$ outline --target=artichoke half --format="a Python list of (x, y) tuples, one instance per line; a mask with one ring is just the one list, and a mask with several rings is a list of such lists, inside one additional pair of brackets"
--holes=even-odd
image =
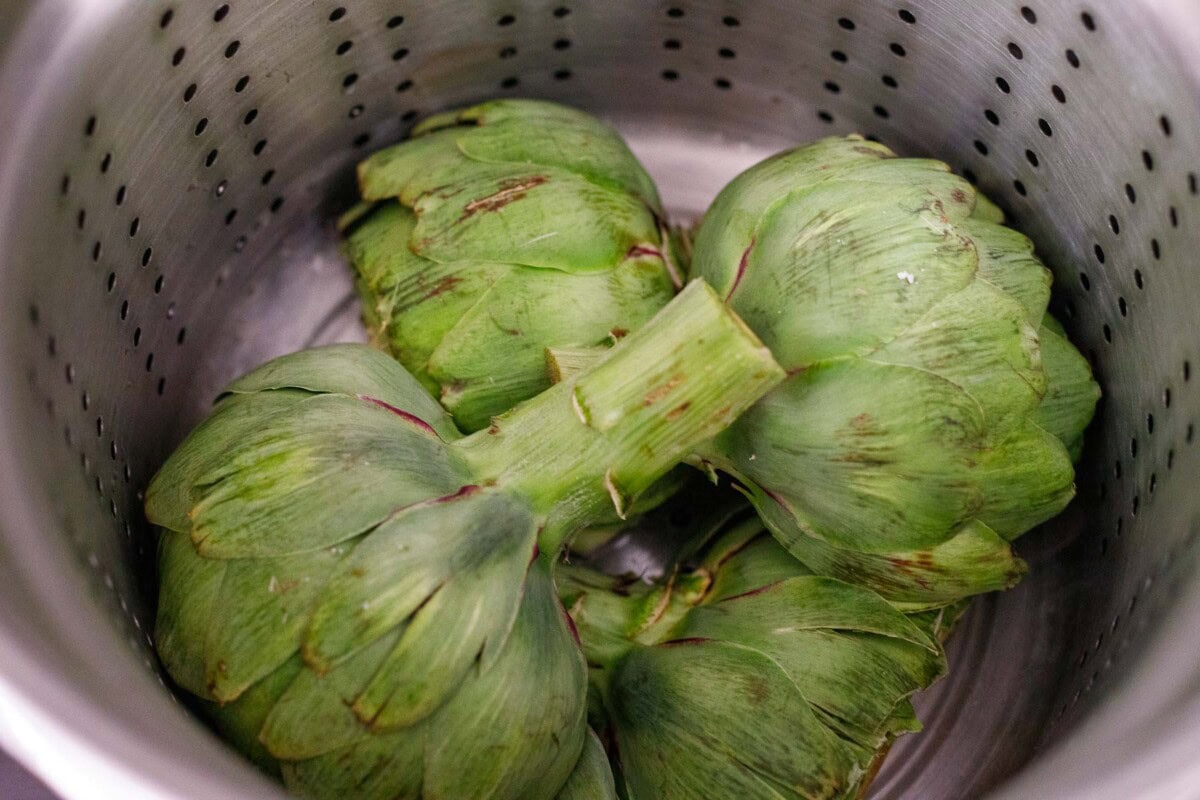
[(639, 328), (673, 296), (681, 281), (654, 184), (617, 133), (587, 113), (552, 103), (528, 100), (500, 100), (428, 118), (414, 128), (412, 139), (372, 155), (357, 169), (363, 204), (344, 217), (345, 250), (356, 271), (366, 317), (375, 338), (441, 400), (464, 432), (486, 428), (491, 418), (547, 388), (543, 353), (548, 346), (590, 346)]
[(559, 566), (558, 589), (578, 629), (589, 666), (593, 724), (609, 742), (617, 780), (628, 800), (725, 798), (857, 798), (885, 748), (900, 734), (920, 729), (908, 698), (937, 679), (945, 670), (944, 654), (934, 632), (938, 617), (911, 621), (872, 591), (811, 573), (768, 535), (758, 518), (731, 526), (702, 552), (699, 565), (652, 584), (613, 578), (573, 564)]
[(700, 442), (711, 437), (784, 377), (766, 349), (705, 284), (696, 283), (589, 369), (495, 419), (488, 429), (464, 438), (438, 403), (396, 361), (366, 346), (341, 345), (284, 356), (237, 380), (155, 476), (146, 495), (147, 518), (162, 528), (156, 648), (175, 682), (201, 700), (218, 729), (301, 796), (315, 798), (550, 798), (567, 780), (585, 743), (585, 662), (553, 589), (550, 570), (565, 537), (582, 527), (622, 512)]
[(762, 338), (789, 374), (789, 380), (701, 450), (700, 460), (741, 480), (764, 521), (788, 550), (814, 572), (870, 587), (909, 608), (934, 607), (1016, 583), (1025, 567), (1010, 549), (1011, 540), (1058, 513), (1074, 494), (1072, 461), (1099, 394), (1087, 364), (1046, 313), (1051, 279), (1026, 237), (1001, 225), (1001, 213), (939, 161), (897, 158), (884, 146), (852, 137), (828, 139), (778, 155), (744, 172), (723, 191), (708, 212), (694, 242), (692, 274), (709, 282)]

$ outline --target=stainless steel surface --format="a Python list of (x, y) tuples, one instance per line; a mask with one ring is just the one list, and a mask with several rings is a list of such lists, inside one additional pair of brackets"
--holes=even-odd
[(18, 763), (0, 753), (0, 796), (8, 800), (57, 800), (56, 796), (35, 777), (26, 770)]
[(1200, 276), (1194, 263), (1200, 250), (1200, 7), (1192, 0), (973, 2), (939, 0), (430, 2), (294, 0), (8, 0), (0, 29), (14, 31), (0, 47), (0, 614), (0, 740), (68, 797), (165, 798), (271, 796), (275, 790), (191, 719), (163, 688), (149, 644), (153, 599), (145, 561), (154, 544), (140, 519), (139, 490), (224, 382), (261, 360), (306, 344), (361, 336), (328, 221), (352, 196), (351, 167), (370, 148), (398, 139), (419, 114), (496, 95), (540, 95), (587, 107), (618, 123), (647, 162), (675, 214), (697, 216), (724, 181), (765, 153), (821, 135), (859, 129), (908, 154), (933, 154), (975, 178), (1035, 240), (1057, 277), (1055, 308), (1096, 368), (1107, 395), (1086, 449), (1078, 500), (1061, 520), (1021, 543), (1034, 572), (1017, 591), (981, 601), (952, 644), (954, 674), (922, 700), (928, 731), (897, 746), (878, 784), (877, 797), (931, 800), (978, 797), (999, 784), (1001, 798), (1200, 798), (1200, 612), (1194, 547), (1200, 530), (1200, 445), (1193, 442), (1200, 406)]

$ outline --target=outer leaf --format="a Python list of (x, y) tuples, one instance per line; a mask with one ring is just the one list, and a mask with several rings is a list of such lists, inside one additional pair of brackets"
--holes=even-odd
[(565, 783), (582, 749), (586, 732), (586, 676), (584, 662), (554, 592), (547, 565), (540, 560), (531, 566), (525, 596), (507, 643), (495, 664), (464, 684), (452, 702), (435, 717), (426, 748), (424, 800), (453, 800), (469, 797), (530, 800), (550, 800)]
[(914, 609), (942, 606), (966, 596), (1013, 587), (1026, 572), (1025, 564), (1014, 555), (1008, 542), (977, 520), (966, 523), (943, 543), (926, 550), (885, 553), (872, 553), (840, 548), (807, 535), (797, 529), (793, 517), (773, 499), (759, 492), (751, 496), (763, 520), (782, 544), (809, 569), (818, 574), (831, 576), (853, 584), (869, 587), (894, 603), (903, 603)]
[(412, 426), (429, 428), (444, 440), (451, 441), (461, 436), (448, 416), (411, 375), (383, 353), (354, 344), (336, 344), (297, 352), (269, 362), (234, 382), (226, 391), (230, 393), (245, 394), (277, 389), (303, 389), (314, 393), (335, 394), (381, 402), (400, 412)]
[(705, 278), (721, 296), (728, 296), (736, 283), (747, 244), (756, 239), (760, 220), (767, 212), (795, 191), (800, 191), (818, 180), (817, 175), (833, 175), (849, 163), (895, 158), (894, 154), (882, 145), (851, 136), (826, 138), (806, 147), (789, 150), (763, 161), (738, 176), (722, 190), (706, 213), (695, 240), (692, 275)]
[(804, 575), (766, 586), (757, 592), (702, 606), (690, 613), (675, 635), (685, 638), (713, 639), (747, 646), (765, 654), (789, 674), (807, 700), (824, 715), (827, 725), (871, 753), (883, 743), (882, 729), (899, 700), (932, 683), (946, 668), (941, 648), (875, 593), (827, 578)]
[(358, 165), (357, 172), (360, 191), (364, 201), (378, 201), (399, 198), (407, 192), (411, 184), (419, 177), (439, 175), (462, 164), (464, 160), (457, 144), (461, 131), (450, 129), (432, 133), (380, 150)]
[(323, 676), (307, 668), (298, 674), (271, 709), (260, 727), (259, 739), (274, 758), (289, 762), (304, 761), (335, 751), (350, 748), (363, 739), (386, 739), (387, 735), (371, 731), (354, 713), (351, 706), (395, 645), (403, 630), (397, 629), (385, 635), (348, 658)]
[(332, 548), (274, 559), (239, 559), (231, 561), (225, 569), (207, 631), (205, 650), (206, 683), (214, 697), (221, 702), (231, 702), (252, 685), (275, 670), (298, 651), (314, 602), (338, 563), (354, 545), (349, 543)]
[(288, 790), (299, 797), (315, 800), (352, 797), (356, 800), (425, 800), (430, 796), (422, 794), (422, 738), (406, 730), (394, 733), (360, 736), (352, 745), (308, 760), (282, 763), (282, 771)]
[(145, 513), (151, 523), (173, 531), (188, 533), (191, 528), (190, 514), (196, 499), (195, 487), (200, 477), (223, 463), (233, 448), (261, 429), (263, 421), (288, 411), (309, 395), (301, 392), (283, 390), (252, 397), (231, 396), (220, 401), (213, 412), (195, 428), (171, 455), (155, 475), (146, 491)]
[(749, 243), (743, 274), (728, 296), (732, 307), (763, 339), (785, 368), (794, 369), (840, 355), (869, 352), (895, 336), (947, 295), (966, 286), (973, 279), (979, 258), (972, 244), (955, 236), (950, 207), (966, 205), (952, 200), (963, 193), (961, 188), (901, 185), (882, 190), (851, 181), (822, 184), (774, 210), (762, 223), (757, 238)]
[(155, 649), (175, 684), (200, 697), (211, 699), (205, 656), (206, 635), (210, 623), (217, 612), (220, 587), (227, 568), (227, 563), (201, 558), (186, 535), (164, 530), (159, 538), (158, 563), (160, 586), (155, 627)]
[(279, 763), (266, 749), (258, 739), (265, 719), (281, 696), (302, 670), (300, 657), (294, 657), (283, 664), (246, 691), (234, 703), (222, 704), (203, 702), (201, 708), (202, 712), (212, 723), (217, 732), (261, 769), (276, 777), (280, 775)]
[[(382, 606), (384, 618), (412, 614), (402, 638), (354, 704), (355, 712), (377, 730), (410, 725), (434, 712), (456, 690), (470, 668), (489, 670), (502, 652), (521, 601), (524, 574), (536, 544), (537, 525), (526, 504), (503, 495), (482, 493), (416, 509), (387, 526), (386, 536), (351, 570), (351, 579), (369, 569), (392, 576), (397, 588), (376, 594), (365, 602)], [(334, 603), (320, 610), (314, 622), (314, 645), (320, 646), (324, 621), (344, 625), (352, 615), (341, 586), (329, 592)], [(401, 549), (412, 548), (405, 556), (389, 559), (385, 549)], [(422, 598), (414, 590), (433, 578), (432, 590)], [(415, 607), (392, 599), (419, 600)], [(385, 532), (381, 527), (364, 546)], [(349, 597), (356, 599), (364, 596), (349, 589)], [(373, 565), (364, 560), (374, 555)]]
[(273, 417), (259, 419), (259, 429), (228, 449), (222, 463), (197, 478), (192, 491), (199, 497), (191, 512), (192, 538), (204, 556), (216, 558), (259, 557), (318, 550), (356, 537), (402, 507), (447, 494), (468, 482), (464, 469), (446, 450), (444, 444), (399, 414), (371, 403), (335, 394), (307, 398)]
[(575, 276), (552, 270), (518, 268), (496, 281), (483, 299), (460, 316), (429, 357), (429, 374), (442, 385), (442, 400), (468, 430), (486, 427), (492, 415), (544, 390), (550, 385), (545, 368), (545, 342), (588, 345), (604, 342), (614, 331), (613, 320), (622, 320), (621, 333), (642, 327), (674, 293), (658, 259), (627, 259), (608, 272)]
[(972, 219), (961, 224), (962, 228), (973, 240), (980, 256), (979, 273), (981, 277), (1009, 294), (1025, 308), (1028, 321), (1036, 327), (1041, 323), (1049, 300), (1052, 278), (1050, 272), (1033, 253), (1033, 243), (1021, 233), (998, 224), (993, 224)]
[(612, 678), (611, 708), (619, 745), (619, 758), (630, 798), (641, 800), (658, 797), (707, 799), (720, 797), (836, 798), (844, 787), (853, 764), (845, 748), (818, 719), (796, 686), (772, 660), (757, 652), (721, 642), (695, 641), (635, 650), (617, 666)]
[(1082, 445), (1083, 433), (1091, 419), (1101, 392), (1092, 375), (1090, 365), (1062, 334), (1061, 329), (1049, 315), (1040, 332), (1041, 350), (1048, 378), (1048, 392), (1032, 418), (1037, 424), (1058, 438), (1068, 448), (1073, 460), (1077, 460)]
[(566, 784), (557, 795), (557, 800), (618, 800), (612, 771), (602, 745), (594, 732), (588, 730), (583, 750)]
[(775, 496), (794, 514), (801, 531), (839, 546), (878, 553), (938, 546), (981, 506), (980, 490), (969, 469), (987, 432), (979, 406), (962, 389), (935, 375), (913, 368), (852, 361), (817, 367), (795, 376), (756, 405), (715, 440), (713, 461), (758, 485), (766, 495)]
[[(488, 643), (486, 665), (501, 647), (520, 600), (523, 577), (536, 541), (536, 524), (524, 504), (504, 495), (477, 491), (448, 497), (407, 509), (376, 528), (332, 576), (315, 609), (305, 645), (306, 660), (322, 669), (330, 669), (339, 659), (376, 640), (381, 635), (410, 620), (414, 622), (397, 652), (409, 652), (420, 638), (432, 636), (444, 652), (428, 654), (429, 661), (412, 675), (392, 674), (393, 686), (381, 696), (386, 700), (402, 680), (421, 680), (421, 673), (442, 673), (447, 666), (438, 660), (454, 655), (456, 644), (469, 650), (453, 656), (454, 661), (466, 660), (457, 667), (455, 683), (467, 665), (476, 658), (484, 641)], [(423, 629), (441, 619), (447, 627), (433, 635)], [(443, 621), (445, 614), (463, 614), (461, 621), (449, 624)]]
[(763, 535), (762, 523), (756, 516), (737, 527), (711, 547), (701, 568), (714, 577), (707, 595), (708, 602), (715, 602), (747, 594), (787, 579), (809, 574), (809, 570), (770, 536)]
[(916, 367), (938, 375), (960, 387), (982, 407), (988, 432), (993, 436), (1018, 424), (1040, 403), (1046, 390), (1047, 378), (1042, 366), (1037, 331), (1026, 321), (1024, 309), (1005, 293), (984, 281), (975, 280), (965, 289), (946, 298), (899, 337), (871, 355), (871, 361)]
[(438, 263), (414, 254), (408, 246), (417, 221), (411, 210), (397, 203), (385, 203), (365, 222), (350, 234), (346, 242), (348, 256), (363, 282), (365, 307), (375, 320), (376, 335), (382, 338), (394, 356), (420, 380), (431, 393), (441, 390), (436, 380), (429, 376), (429, 358), (445, 335), (457, 324), (460, 317), (474, 307), (497, 280), (513, 270), (509, 265), (471, 262)]
[(1032, 422), (1028, 421), (1009, 437), (986, 452), (980, 462), (979, 469), (983, 473), (984, 501), (979, 517), (982, 522), (1010, 541), (1031, 528), (1057, 515), (1075, 495), (1074, 472), (1069, 453), (1058, 439)]
[(465, 156), (481, 162), (498, 163), (502, 162), (538, 164), (562, 168), (600, 186), (626, 192), (637, 196), (647, 207), (660, 213), (661, 203), (653, 183), (619, 135), (589, 115), (578, 114), (573, 117), (562, 117), (539, 125), (526, 118), (506, 119), (468, 130), (459, 140), (459, 146)]
[(454, 194), (425, 193), (414, 203), (418, 221), (412, 245), (417, 253), (437, 261), (473, 260), (510, 263), (580, 273), (607, 270), (626, 257), (635, 246), (659, 241), (658, 223), (649, 209), (636, 198), (604, 188), (557, 168), (507, 165), (477, 165), (458, 177)]

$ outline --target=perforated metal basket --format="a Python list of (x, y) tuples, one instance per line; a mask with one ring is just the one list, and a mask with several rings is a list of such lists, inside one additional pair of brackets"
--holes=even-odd
[(82, 798), (270, 798), (279, 793), (189, 716), (164, 687), (150, 644), (153, 598), (144, 570), (153, 541), (139, 510), (140, 489), (226, 381), (265, 359), (312, 343), (361, 337), (346, 270), (336, 255), (330, 218), (351, 201), (353, 163), (373, 147), (396, 140), (423, 113), (493, 96), (534, 95), (580, 105), (617, 123), (647, 163), (678, 218), (696, 217), (726, 179), (771, 151), (834, 132), (862, 131), (907, 154), (934, 154), (981, 185), (1034, 240), (1057, 276), (1055, 310), (1095, 367), (1106, 397), (1087, 444), (1076, 502), (1063, 518), (1020, 543), (1034, 571), (1017, 591), (980, 601), (952, 645), (953, 675), (920, 701), (928, 731), (897, 746), (875, 788), (878, 798), (960, 798), (1200, 798), (1200, 584), (1193, 565), (1200, 525), (1200, 311), (1200, 3), (1190, 0), (729, 0), (137, 0), (0, 0), (0, 740), (65, 795)]

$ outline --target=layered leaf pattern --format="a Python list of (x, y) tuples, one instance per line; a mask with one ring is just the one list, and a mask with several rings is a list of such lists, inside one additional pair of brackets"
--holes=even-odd
[(593, 116), (550, 103), (526, 100), (499, 100), (433, 117), (415, 128), (412, 139), (377, 153), (359, 165), (359, 185), (366, 204), (344, 218), (347, 256), (356, 269), (366, 317), (377, 339), (446, 405), (464, 431), (479, 430), (494, 417), (549, 386), (542, 362), (546, 347), (591, 346), (641, 326), (670, 299), (680, 281), (680, 269), (667, 233), (656, 188), (620, 137)]
[(692, 274), (710, 282), (769, 346), (792, 377), (701, 452), (700, 459), (737, 477), (780, 542), (815, 571), (874, 588), (896, 602), (929, 608), (1012, 584), (1024, 571), (1008, 542), (1058, 513), (1074, 494), (1072, 459), (1099, 394), (1085, 362), (1046, 316), (1050, 278), (1026, 238), (1002, 226), (1000, 211), (938, 161), (896, 158), (887, 148), (852, 137), (829, 139), (779, 155), (745, 172), (722, 192), (697, 233)]

